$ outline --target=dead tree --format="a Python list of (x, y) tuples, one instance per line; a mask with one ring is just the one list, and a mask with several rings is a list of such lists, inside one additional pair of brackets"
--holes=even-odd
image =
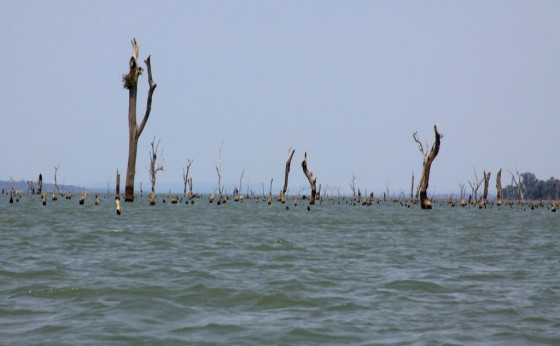
[[(151, 150), (149, 154), (150, 156), (150, 165), (149, 170), (151, 185), (151, 191), (149, 199), (150, 201), (150, 205), (155, 205), (155, 194), (156, 176), (157, 172), (164, 170), (162, 163), (163, 162), (158, 160), (158, 152), (160, 140), (155, 145), (155, 136), (151, 144)], [(162, 151), (159, 152), (161, 156)]]
[(459, 184), (460, 190), (460, 205), (461, 207), (465, 207), (467, 204), (464, 194), (465, 194), (465, 185), (463, 184)]
[(286, 203), (286, 195), (288, 187), (288, 179), (290, 170), (291, 162), (292, 159), (295, 152), (295, 150), (290, 147), (288, 153), (288, 158), (285, 165), (285, 174), (284, 185), (279, 197), (279, 201), (282, 203)]
[(352, 191), (353, 195), (353, 200), (355, 201), (357, 197), (356, 193), (355, 180), (356, 179), (354, 173), (351, 180), (351, 183), (350, 181), (349, 185)]
[(410, 197), (411, 201), (413, 199), (414, 183), (414, 172), (412, 172), (411, 185), (410, 193)]
[(225, 199), (222, 193), (221, 179), (222, 169), (222, 150), (224, 142), (223, 140), (218, 150), (219, 158), (219, 165), (215, 167), (217, 172), (218, 178), (218, 190), (219, 196), (218, 201), (218, 205), (225, 201)]
[(128, 111), (129, 127), (129, 149), (125, 190), (125, 202), (130, 202), (134, 201), (134, 184), (138, 143), (139, 138), (143, 131), (151, 111), (152, 97), (157, 85), (153, 80), (150, 60), (150, 56), (144, 61), (148, 71), (148, 78), (149, 88), (145, 113), (140, 125), (137, 125), (136, 109), (137, 97), (137, 87), (139, 76), (143, 73), (143, 68), (138, 64), (139, 46), (134, 38), (132, 41), (132, 55), (129, 62), (129, 73), (123, 76), (123, 84), (125, 88), (129, 90), (129, 107)]
[(115, 198), (116, 200), (120, 200), (120, 174), (118, 169), (117, 168), (116, 177), (116, 181), (115, 194)]
[(188, 181), (189, 188), (189, 192), (187, 197), (191, 200), (195, 197), (198, 197), (198, 194), (194, 194), (193, 191), (193, 179), (191, 176)]
[(53, 191), (52, 196), (52, 200), (55, 201), (58, 199), (56, 194), (60, 194), (60, 189), (57, 182), (57, 173), (60, 166), (60, 164), (56, 165), (58, 166), (53, 166), (54, 168), (54, 183), (56, 191), (57, 192)]
[(514, 175), (510, 170), (510, 173), (512, 177), (512, 179), (517, 188), (518, 192), (518, 194), (521, 205), (524, 205), (525, 203), (524, 198), (523, 185), (521, 177), (518, 171), (516, 171), (517, 176), (517, 180)]
[(441, 139), (443, 136), (439, 133), (437, 129), (437, 125), (434, 126), (435, 141), (431, 148), (430, 152), (425, 151), (423, 146), (417, 136), (417, 132), (413, 132), (413, 137), (415, 141), (418, 145), (420, 152), (423, 157), (423, 167), (422, 174), (419, 185), (419, 197), (422, 210), (423, 209), (432, 209), (432, 202), (427, 196), (427, 191), (429, 182), (429, 178), (431, 166), (439, 151)]
[(468, 181), (468, 182), (470, 186), (471, 187), (473, 200), (471, 200), (468, 202), (473, 204), (471, 205), (476, 205), (478, 202), (478, 190), (484, 179), (485, 178), (481, 178), (480, 181), (477, 176), (476, 169), (472, 169), (474, 170), (475, 179), (474, 183), (470, 181)]
[(480, 201), (479, 206), (481, 208), (485, 208), (486, 206), (488, 194), (489, 180), (490, 180), (491, 172), (482, 171), (484, 176), (483, 175), (484, 184), (483, 195)]
[(38, 188), (37, 193), (38, 195), (42, 195), (42, 189), (43, 181), (42, 174), (39, 174), (38, 183)]
[[(271, 178), (270, 185), (269, 194), (267, 198), (267, 204), (270, 205), (271, 205), (272, 201), (272, 190), (273, 178)], [(263, 186), (264, 188), (264, 185)]]
[(243, 169), (243, 170), (240, 177), (240, 181), (239, 188), (236, 187), (234, 191), (234, 201), (238, 202), (243, 200), (243, 196), (241, 194), (242, 184), (242, 180), (244, 175), (245, 169)]
[(313, 177), (313, 173), (312, 172), (308, 170), (307, 163), (307, 156), (305, 151), (304, 155), (304, 159), (302, 162), (302, 167), (303, 171), (309, 182), (311, 190), (311, 195), (309, 200), (309, 204), (311, 205), (315, 204), (316, 196), (316, 178)]
[(191, 159), (187, 159), (188, 163), (186, 167), (186, 173), (185, 171), (185, 167), (183, 167), (183, 173), (184, 191), (184, 195), (186, 198), (187, 194), (187, 186), (189, 181), (189, 177), (188, 177), (191, 164), (192, 164), (192, 160)]
[(35, 189), (34, 182), (31, 180), (30, 180), (26, 183), (28, 183), (28, 188), (29, 192), (31, 195), (35, 195)]
[(497, 206), (501, 206), (501, 205), (503, 202), (502, 188), (501, 181), (501, 177), (502, 169), (500, 169), (497, 174), (496, 179), (496, 185), (497, 193), (496, 202)]

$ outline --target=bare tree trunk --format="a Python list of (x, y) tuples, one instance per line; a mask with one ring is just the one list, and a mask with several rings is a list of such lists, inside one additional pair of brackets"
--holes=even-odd
[(517, 179), (516, 180), (514, 174), (510, 171), (511, 176), (512, 174), (512, 179), (517, 188), (520, 201), (520, 202), (523, 206), (525, 203), (524, 199), (523, 184), (521, 178), (521, 177), (518, 171), (516, 171), (517, 177)]
[(432, 209), (432, 202), (427, 196), (427, 191), (429, 182), (429, 178), (431, 166), (435, 158), (439, 152), (440, 143), (442, 136), (437, 129), (437, 125), (434, 125), (435, 141), (429, 153), (425, 152), (421, 142), (418, 140), (416, 131), (413, 135), (414, 140), (418, 144), (420, 152), (423, 156), (423, 168), (422, 175), (420, 180), (419, 189), (419, 195), (421, 207), (423, 209)]
[(245, 169), (244, 168), (240, 177), (240, 181), (239, 188), (236, 188), (235, 190), (234, 197), (234, 201), (238, 202), (243, 200), (243, 196), (241, 194), (242, 185), (242, 181), (244, 174)]
[(186, 198), (187, 194), (187, 185), (189, 181), (189, 177), (188, 177), (191, 164), (192, 164), (192, 160), (190, 159), (188, 159), (188, 164), (186, 167), (186, 173), (185, 171), (185, 167), (183, 167), (183, 172), (184, 190), (184, 195)]
[(497, 206), (501, 206), (502, 202), (503, 204), (502, 188), (501, 181), (501, 177), (502, 169), (500, 169), (497, 174), (496, 179), (496, 185), (497, 193), (496, 202)]
[(413, 199), (414, 183), (414, 172), (412, 172), (411, 184), (410, 195), (410, 199)]
[(271, 178), (270, 185), (269, 194), (267, 198), (267, 203), (269, 206), (272, 202), (272, 188), (273, 178)]
[(311, 189), (311, 194), (309, 202), (310, 206), (311, 205), (315, 204), (316, 196), (316, 178), (313, 178), (313, 174), (312, 172), (308, 170), (307, 163), (307, 156), (305, 151), (304, 155), (304, 159), (302, 162), (302, 167), (303, 171), (309, 182)]
[(42, 195), (42, 182), (43, 184), (42, 174), (39, 174), (38, 184), (38, 188), (37, 193), (38, 195)]
[(117, 168), (116, 176), (116, 180), (115, 195), (115, 199), (121, 200), (120, 199), (120, 174)]
[(139, 46), (134, 38), (132, 41), (132, 55), (130, 59), (130, 69), (128, 74), (123, 76), (123, 84), (125, 88), (129, 90), (129, 109), (128, 113), (129, 123), (129, 150), (126, 179), (125, 192), (125, 202), (130, 202), (134, 201), (134, 184), (136, 163), (138, 142), (139, 138), (143, 131), (151, 111), (152, 97), (157, 84), (153, 81), (151, 69), (150, 56), (144, 61), (147, 67), (148, 73), (149, 91), (148, 91), (146, 111), (141, 123), (137, 125), (136, 115), (137, 91), (138, 78), (142, 74), (143, 70), (138, 63)]
[(479, 180), (477, 176), (476, 169), (473, 169), (475, 177), (475, 179), (474, 183), (470, 181), (468, 181), (469, 184), (471, 188), (473, 200), (471, 201), (472, 205), (476, 205), (479, 201), (478, 200), (478, 190), (484, 179), (484, 177)]
[(464, 194), (465, 190), (465, 185), (463, 184), (459, 184), (460, 190), (460, 205), (461, 207), (465, 207), (467, 204)]
[(188, 198), (192, 200), (195, 196), (195, 194), (193, 194), (193, 181), (191, 176), (189, 179), (189, 191)]
[(355, 176), (353, 173), (353, 176), (351, 180), (351, 183), (349, 183), (351, 189), (353, 194), (353, 200), (355, 201), (357, 197), (356, 195), (355, 180)]
[(483, 195), (480, 202), (479, 207), (480, 208), (484, 208), (486, 207), (488, 192), (489, 182), (491, 174), (491, 172), (487, 172), (483, 171), (483, 176), (484, 174), (483, 180), (484, 178), (484, 184)]
[(60, 164), (56, 166), (52, 166), (54, 167), (54, 183), (56, 191), (57, 192), (53, 191), (52, 196), (52, 201), (56, 201), (58, 199), (57, 194), (57, 193), (60, 194), (60, 190), (57, 181), (57, 172), (60, 166)]
[(292, 159), (295, 152), (295, 150), (290, 147), (289, 149), (288, 156), (285, 167), (285, 174), (284, 185), (280, 195), (279, 200), (282, 204), (286, 202), (286, 196), (288, 185), (288, 179), (290, 170), (291, 162)]
[(218, 190), (219, 196), (217, 204), (219, 205), (223, 202), (225, 202), (225, 198), (223, 196), (222, 191), (221, 180), (222, 166), (222, 162), (221, 155), (224, 142), (223, 140), (221, 144), (219, 147), (218, 154), (219, 152), (219, 164), (216, 168), (217, 173), (218, 177)]
[(34, 182), (31, 180), (30, 180), (27, 182), (28, 184), (29, 193), (32, 195), (35, 195), (35, 189)]
[[(155, 136), (151, 143), (150, 160), (150, 164), (149, 171), (151, 183), (151, 191), (149, 199), (150, 201), (150, 205), (155, 205), (155, 192), (156, 178), (157, 172), (164, 170), (162, 162), (158, 160), (158, 152), (160, 141), (159, 139), (156, 145), (155, 143)], [(160, 156), (163, 152), (159, 152)]]

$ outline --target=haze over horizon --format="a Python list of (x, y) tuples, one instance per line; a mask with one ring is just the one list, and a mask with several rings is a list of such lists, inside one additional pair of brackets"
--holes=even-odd
[[(459, 193), (458, 184), (474, 180), (473, 168), (481, 179), (483, 170), (492, 171), (491, 194), (498, 169), (503, 168), (503, 185), (511, 183), (507, 170), (533, 173), (541, 180), (560, 176), (560, 162), (552, 157), (559, 143), (560, 115), (560, 1), (433, 1), (425, 3), (401, 1), (336, 1), (136, 2), (115, 1), (100, 3), (66, 1), (16, 1), (0, 3), (0, 72), (3, 78), (0, 88), (2, 131), (0, 138), (0, 180), (36, 180), (40, 172), (45, 182), (53, 182), (54, 166), (60, 164), (58, 181), (73, 185), (114, 184), (116, 168), (120, 170), (123, 191), (128, 151), (128, 92), (122, 86), (122, 75), (128, 71), (132, 37), (139, 41), (141, 62), (150, 54), (154, 80), (159, 85), (154, 92), (151, 116), (139, 141), (136, 182), (149, 190), (148, 154), (153, 137), (161, 138), (165, 171), (157, 174), (158, 185), (182, 183), (182, 168), (192, 159), (190, 174), (196, 183), (217, 183), (216, 166), (220, 164), (218, 149), (223, 142), (221, 161), (224, 184), (237, 184), (244, 169), (243, 185), (282, 184), (288, 148), (296, 149), (290, 175), (290, 193), (308, 185), (299, 165), (307, 151), (309, 168), (323, 187), (338, 187), (347, 195), (353, 174), (361, 191), (401, 193), (409, 191), (412, 171), (419, 181), (423, 161), (411, 134), (416, 131), (431, 147), (435, 123), (443, 136), (440, 152), (432, 167), (429, 190), (436, 194)], [(148, 84), (146, 72), (139, 79), (138, 119), (144, 114)]]

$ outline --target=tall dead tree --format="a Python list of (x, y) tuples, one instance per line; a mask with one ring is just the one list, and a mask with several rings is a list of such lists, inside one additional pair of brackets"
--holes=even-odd
[(149, 88), (145, 113), (141, 123), (137, 125), (136, 107), (137, 101), (137, 87), (139, 76), (143, 73), (143, 68), (138, 64), (139, 46), (137, 42), (134, 38), (132, 41), (132, 55), (129, 62), (129, 73), (123, 76), (123, 84), (125, 88), (129, 90), (129, 108), (128, 112), (129, 126), (129, 150), (125, 189), (125, 202), (130, 202), (134, 201), (134, 184), (138, 143), (139, 138), (143, 131), (151, 111), (153, 93), (158, 85), (153, 81), (150, 60), (150, 56), (144, 61), (148, 71), (148, 78)]
[(420, 179), (419, 188), (419, 194), (420, 204), (422, 209), (432, 209), (432, 202), (427, 196), (427, 191), (429, 182), (429, 178), (431, 166), (434, 160), (439, 152), (441, 139), (443, 136), (439, 133), (437, 129), (437, 125), (434, 126), (435, 141), (431, 148), (430, 152), (425, 151), (423, 146), (417, 136), (417, 132), (413, 132), (413, 138), (418, 145), (419, 150), (423, 157), (423, 166), (422, 175)]
[(307, 163), (307, 156), (305, 151), (304, 155), (304, 159), (302, 162), (302, 167), (303, 171), (309, 182), (311, 190), (311, 195), (309, 200), (309, 204), (311, 205), (315, 204), (316, 196), (316, 178), (313, 177), (313, 173), (312, 172), (308, 170)]
[(486, 206), (488, 194), (489, 180), (490, 180), (491, 172), (482, 171), (484, 176), (483, 175), (484, 184), (483, 195), (480, 201), (479, 206), (481, 208), (485, 208)]
[(474, 182), (468, 181), (469, 184), (471, 188), (472, 194), (472, 201), (470, 198), (469, 202), (473, 205), (477, 205), (475, 204), (478, 203), (478, 190), (480, 187), (484, 179), (484, 177), (480, 179), (478, 179), (476, 171), (476, 169), (473, 169), (475, 177), (475, 181)]
[(356, 193), (355, 180), (356, 179), (354, 173), (351, 180), (351, 182), (349, 184), (351, 191), (352, 189), (353, 196), (353, 200), (355, 201), (357, 197)]
[(225, 204), (225, 198), (222, 193), (221, 179), (222, 169), (222, 150), (224, 142), (224, 139), (218, 149), (219, 159), (219, 165), (215, 167), (217, 172), (218, 178), (218, 191), (219, 195), (218, 204), (221, 204), (223, 201)]
[[(156, 145), (155, 143), (155, 136), (151, 143), (150, 160), (150, 165), (149, 170), (151, 185), (151, 192), (149, 197), (150, 205), (155, 205), (155, 196), (156, 198), (155, 190), (156, 178), (157, 172), (164, 170), (163, 166), (162, 161), (158, 160), (158, 152), (160, 141), (159, 139)], [(159, 155), (163, 154), (160, 150)]]
[(517, 180), (514, 175), (510, 170), (510, 173), (512, 177), (512, 179), (517, 188), (518, 192), (519, 199), (521, 204), (524, 205), (525, 203), (524, 198), (523, 185), (521, 177), (518, 171), (516, 171), (517, 176)]
[(294, 149), (290, 147), (288, 153), (288, 158), (285, 165), (285, 174), (284, 185), (279, 197), (279, 201), (282, 203), (286, 203), (286, 195), (288, 187), (288, 181), (291, 164), (291, 161), (295, 152), (295, 150)]
[(42, 174), (39, 174), (38, 183), (38, 188), (37, 193), (38, 195), (42, 195), (42, 189), (43, 181)]
[(60, 194), (60, 189), (57, 182), (57, 173), (60, 166), (60, 164), (56, 165), (58, 166), (53, 166), (54, 168), (54, 183), (56, 191), (53, 190), (52, 195), (52, 200), (55, 201), (58, 199), (57, 194), (57, 193)]
[(496, 185), (497, 193), (496, 202), (497, 206), (500, 206), (503, 202), (502, 188), (501, 181), (501, 177), (502, 169), (500, 169), (497, 174), (496, 179)]
[(459, 184), (460, 190), (460, 205), (461, 207), (465, 207), (467, 204), (466, 200), (465, 199), (465, 185), (463, 184)]
[(184, 195), (186, 198), (187, 194), (187, 187), (189, 180), (189, 172), (192, 161), (191, 159), (187, 159), (188, 163), (186, 167), (186, 173), (185, 171), (185, 167), (183, 167), (183, 173), (184, 191)]

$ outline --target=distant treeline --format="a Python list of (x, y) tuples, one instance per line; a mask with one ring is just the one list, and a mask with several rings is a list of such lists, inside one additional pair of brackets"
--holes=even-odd
[[(14, 189), (26, 193), (30, 191), (29, 185), (27, 181), (22, 180), (18, 181), (14, 181), (13, 185)], [(71, 185), (59, 185), (60, 191), (63, 192), (82, 192), (86, 189), (83, 187)], [(8, 194), (9, 194), (13, 184), (9, 181), (0, 181), (0, 192), (3, 191)], [(48, 193), (52, 192), (56, 190), (54, 184), (48, 183), (43, 183), (43, 191)], [(36, 184), (35, 186), (37, 187), (37, 182), (33, 182)]]
[[(556, 179), (552, 177), (545, 181), (536, 178), (535, 174), (530, 172), (526, 172), (521, 175), (522, 191), (525, 199), (532, 200), (555, 200), (559, 198), (560, 192), (560, 180)], [(520, 198), (517, 187), (513, 184), (503, 187), (503, 195), (504, 199), (518, 199)]]

